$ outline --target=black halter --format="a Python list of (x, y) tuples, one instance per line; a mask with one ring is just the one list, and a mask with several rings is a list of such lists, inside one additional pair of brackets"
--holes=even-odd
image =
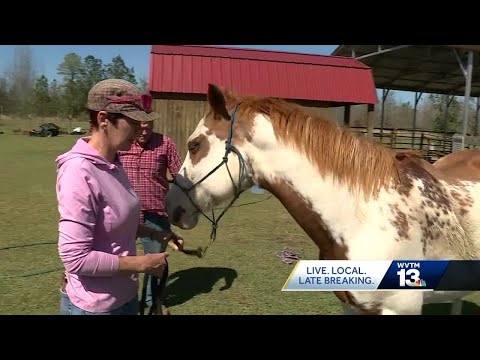
[[(209, 220), (212, 225), (212, 227), (209, 244), (201, 251), (201, 256), (203, 256), (210, 245), (216, 238), (216, 233), (219, 221), (227, 211), (233, 204), (244, 190), (241, 190), (242, 180), (243, 182), (246, 172), (246, 167), (245, 162), (241, 153), (232, 143), (233, 130), (235, 119), (236, 110), (240, 104), (237, 104), (232, 111), (228, 136), (225, 147), (225, 154), (219, 164), (193, 185), (188, 188), (185, 188), (176, 181), (176, 177), (171, 181), (183, 191), (193, 205), (205, 218)], [(190, 196), (190, 191), (196, 186), (201, 183), (216, 171), (225, 164), (230, 178), (235, 191), (234, 197), (217, 218), (215, 218), (214, 210), (212, 208), (212, 217), (207, 216), (197, 205)], [(239, 175), (237, 187), (228, 166), (228, 156), (231, 152), (235, 153), (239, 161)]]

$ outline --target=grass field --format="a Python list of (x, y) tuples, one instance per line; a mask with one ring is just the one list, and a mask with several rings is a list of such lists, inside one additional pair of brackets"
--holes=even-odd
[[(199, 259), (176, 253), (170, 253), (170, 282), (168, 287), (167, 305), (173, 315), (182, 314), (339, 314), (341, 309), (334, 295), (328, 292), (281, 292), (282, 287), (293, 267), (281, 262), (277, 255), (285, 246), (297, 251), (303, 250), (305, 259), (317, 259), (318, 250), (274, 197), (259, 203), (230, 209), (220, 223), (216, 242), (211, 245), (205, 258)], [(57, 314), (59, 301), (60, 266), (56, 245), (58, 216), (55, 195), (55, 157), (72, 146), (78, 137), (68, 135), (50, 138), (40, 138), (6, 134), (0, 135), (0, 200), (0, 290), (0, 314)], [(206, 246), (209, 240), (210, 229), (207, 222), (202, 219), (199, 227), (191, 231), (176, 231), (185, 238), (187, 247)], [(464, 305), (464, 313), (472, 313), (480, 301), (480, 296), (472, 295)], [(238, 200), (238, 204), (265, 199), (268, 195), (255, 195), (247, 192)], [(427, 314), (442, 313), (448, 310), (448, 305), (435, 305), (426, 309)], [(32, 243), (48, 243), (32, 247), (4, 248), (9, 246), (26, 245)], [(58, 269), (50, 272), (41, 273), (52, 269)]]

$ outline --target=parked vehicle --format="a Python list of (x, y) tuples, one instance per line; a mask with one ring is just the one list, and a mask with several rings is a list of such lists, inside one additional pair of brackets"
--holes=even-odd
[(29, 135), (32, 136), (49, 137), (58, 136), (60, 132), (60, 127), (53, 123), (46, 123), (39, 126), (38, 130), (30, 130)]

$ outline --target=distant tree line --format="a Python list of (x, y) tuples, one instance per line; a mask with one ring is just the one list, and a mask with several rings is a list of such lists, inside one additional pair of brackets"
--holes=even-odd
[[(85, 106), (88, 89), (98, 81), (108, 78), (119, 78), (128, 80), (145, 90), (147, 86), (146, 79), (136, 79), (134, 67), (128, 67), (120, 55), (113, 58), (110, 63), (103, 64), (101, 60), (91, 55), (81, 58), (77, 53), (68, 53), (57, 67), (57, 71), (60, 81), (49, 79), (44, 75), (35, 75), (35, 65), (31, 48), (27, 46), (19, 46), (15, 48), (13, 63), (3, 76), (0, 73), (0, 114), (11, 115), (46, 117), (46, 116), (75, 117), (86, 114)], [(461, 132), (463, 99), (446, 95), (424, 94), (417, 108), (416, 128), (452, 132)], [(385, 102), (383, 121), (383, 128), (398, 128), (408, 129), (413, 127), (413, 102), (404, 102), (398, 101), (395, 91), (390, 91)], [(351, 114), (351, 126), (366, 126), (366, 112), (364, 106), (353, 106)], [(469, 123), (467, 133), (475, 134), (476, 116), (478, 111), (477, 99), (470, 99)], [(374, 126), (378, 128), (381, 126), (381, 96), (376, 106)]]
[[(446, 95), (424, 93), (417, 107), (416, 126), (417, 129), (433, 130), (441, 132), (445, 131), (451, 133), (457, 132), (462, 133), (463, 111), (463, 97), (458, 97)], [(383, 120), (383, 127), (397, 129), (409, 129), (413, 128), (414, 106), (413, 102), (403, 102), (398, 100), (395, 91), (390, 91), (385, 101)], [(479, 123), (477, 125), (477, 98), (470, 98), (469, 107), (467, 133), (473, 135), (475, 132), (476, 125), (480, 135)], [(351, 126), (366, 126), (366, 111), (364, 106), (356, 106), (352, 109), (351, 118)], [(374, 127), (380, 128), (382, 115), (381, 96), (375, 108)]]
[(97, 82), (107, 78), (119, 78), (127, 80), (146, 90), (147, 85), (145, 79), (136, 79), (134, 67), (128, 67), (120, 55), (113, 58), (110, 63), (103, 64), (102, 60), (91, 55), (81, 58), (77, 53), (70, 53), (65, 56), (62, 63), (57, 66), (57, 74), (61, 80), (49, 79), (43, 74), (37, 75), (31, 48), (27, 46), (17, 46), (15, 50), (12, 64), (5, 74), (0, 75), (0, 113), (5, 115), (34, 116), (48, 117), (47, 116), (75, 117), (86, 114), (86, 97), (89, 89)]

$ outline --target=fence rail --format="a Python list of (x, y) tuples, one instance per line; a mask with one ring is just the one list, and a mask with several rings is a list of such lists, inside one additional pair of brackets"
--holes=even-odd
[[(429, 162), (433, 162), (443, 156), (452, 152), (452, 138), (454, 134), (428, 130), (394, 129), (389, 128), (385, 129), (374, 128), (373, 133), (374, 141), (381, 143), (395, 150), (420, 150), (424, 158)], [(359, 135), (367, 135), (367, 127), (351, 127), (350, 129), (355, 133)]]

